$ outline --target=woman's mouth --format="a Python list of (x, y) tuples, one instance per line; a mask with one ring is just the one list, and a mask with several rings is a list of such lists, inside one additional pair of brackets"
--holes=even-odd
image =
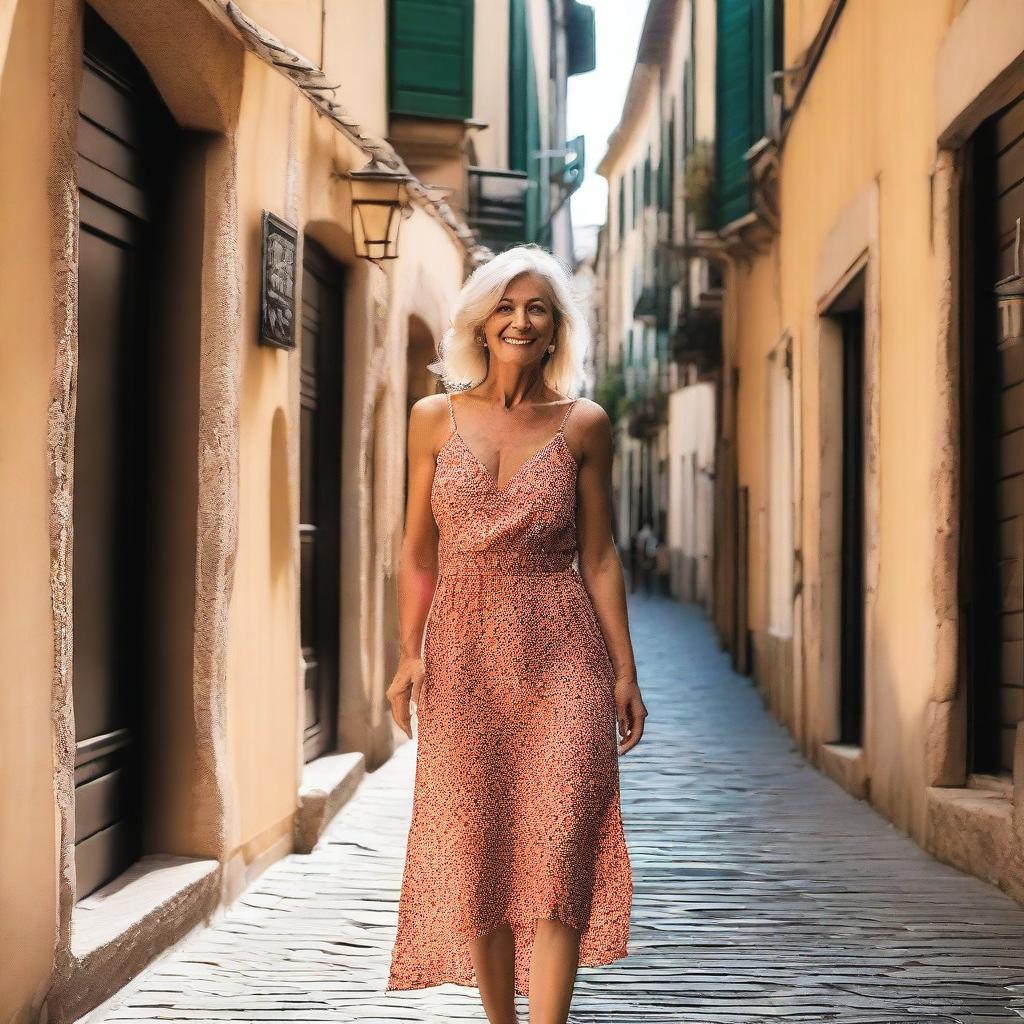
[(530, 345), (534, 339), (521, 337), (512, 335), (505, 335), (502, 340), (513, 345)]

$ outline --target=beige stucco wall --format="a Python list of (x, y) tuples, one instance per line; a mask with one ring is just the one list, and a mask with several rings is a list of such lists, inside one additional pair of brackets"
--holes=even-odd
[(778, 306), (774, 299), (778, 269), (774, 245), (772, 250), (740, 267), (734, 279), (742, 299), (738, 304), (738, 331), (743, 343), (737, 347), (736, 360), (740, 380), (737, 406), (738, 484), (749, 488), (748, 586), (748, 627), (758, 633), (767, 628), (767, 526), (768, 482), (764, 467), (769, 464), (769, 445), (771, 441), (767, 430), (766, 413), (768, 390), (768, 356), (778, 341), (781, 331)]
[(477, 0), (474, 10), (475, 24), (474, 47), (474, 118), (485, 123), (489, 126), (472, 134), (479, 166), (504, 169), (508, 165), (509, 4), (509, 0)]
[(0, 1020), (27, 1021), (42, 997), (52, 962), (56, 895), (56, 852), (51, 737), (51, 669), (54, 647), (49, 586), (49, 475), (46, 457), (49, 385), (53, 362), (49, 286), (48, 202), (45, 177), (39, 172), (48, 162), (48, 49), (50, 6), (22, 0), (4, 5), (12, 33), (0, 80), (0, 132), (5, 139), (19, 139), (0, 162), (0, 298), (6, 321), (0, 337), (0, 559), (0, 674), (0, 835), (0, 945), (3, 956), (3, 982), (0, 986)]
[[(340, 85), (335, 98), (355, 115), (366, 133), (381, 137), (387, 134), (388, 117), (387, 100), (387, 0), (361, 0), (357, 3), (347, 0), (321, 0), (324, 20), (324, 34), (322, 46), (322, 66), (330, 83)], [(278, 2), (277, 6), (291, 8), (291, 4)], [(315, 62), (320, 59), (315, 52), (309, 55)]]
[[(828, 448), (836, 443), (821, 434), (825, 404), (837, 398), (824, 390), (829, 370), (822, 362), (830, 331), (817, 306), (858, 254), (870, 250), (868, 329), (878, 350), (868, 356), (868, 460), (866, 713), (863, 769), (876, 807), (922, 842), (926, 837), (930, 704), (934, 695), (943, 616), (932, 593), (937, 548), (934, 523), (937, 453), (949, 412), (939, 407), (935, 368), (943, 332), (939, 311), (949, 308), (949, 253), (935, 250), (929, 180), (937, 162), (936, 59), (955, 12), (946, 4), (846, 4), (787, 135), (780, 160), (782, 231), (776, 246), (735, 276), (738, 325), (740, 484), (750, 486), (751, 508), (749, 617), (754, 633), (765, 628), (765, 531), (753, 517), (767, 507), (766, 453), (764, 357), (783, 329), (793, 332), (794, 379), (799, 405), (794, 415), (802, 461), (795, 470), (802, 516), (796, 539), (803, 556), (803, 665), (806, 708), (796, 700), (784, 715), (794, 731), (806, 730), (807, 753), (817, 760), (820, 744), (830, 740), (835, 680), (827, 677), (828, 648), (835, 638), (822, 633), (831, 569), (824, 563), (822, 510), (830, 503)], [(787, 6), (787, 63), (792, 63), (816, 31), (815, 21), (827, 5), (823, 2)]]

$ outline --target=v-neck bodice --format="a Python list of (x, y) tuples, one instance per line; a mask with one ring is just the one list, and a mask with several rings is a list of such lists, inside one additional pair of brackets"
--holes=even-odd
[(439, 567), (442, 575), (465, 572), (552, 572), (569, 570), (576, 552), (576, 494), (577, 462), (564, 437), (563, 427), (576, 399), (569, 406), (556, 433), (544, 445), (522, 463), (504, 485), (500, 486), (462, 437), (452, 414), (452, 431), (438, 452), (430, 502), (439, 530)]

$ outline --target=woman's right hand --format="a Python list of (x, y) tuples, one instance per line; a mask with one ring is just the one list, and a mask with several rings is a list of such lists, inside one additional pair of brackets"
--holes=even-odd
[(412, 739), (411, 724), (410, 699), (419, 707), (425, 678), (425, 669), (422, 659), (418, 655), (401, 658), (391, 683), (386, 691), (386, 695), (390, 703), (394, 721)]

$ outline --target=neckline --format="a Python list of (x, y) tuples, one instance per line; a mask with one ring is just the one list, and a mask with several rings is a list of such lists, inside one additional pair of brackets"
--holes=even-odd
[(473, 461), (477, 469), (494, 492), (500, 495), (506, 494), (511, 487), (521, 476), (525, 470), (561, 439), (575, 466), (577, 460), (567, 446), (563, 432), (560, 428), (553, 436), (523, 462), (503, 485), (499, 485), (496, 479), (479, 458), (455, 426), (442, 447), (442, 451), (453, 439), (458, 441)]
[(565, 447), (573, 461), (574, 465), (578, 470), (578, 464), (575, 457), (564, 441), (564, 427), (569, 415), (577, 400), (576, 398), (571, 399), (554, 435), (522, 463), (508, 479), (504, 485), (500, 485), (460, 432), (455, 418), (451, 394), (449, 392), (447, 399), (452, 430), (442, 447), (446, 447), (453, 437), (458, 439), (464, 449), (469, 455), (482, 475), (496, 494), (505, 495), (513, 484), (527, 468), (561, 438)]

